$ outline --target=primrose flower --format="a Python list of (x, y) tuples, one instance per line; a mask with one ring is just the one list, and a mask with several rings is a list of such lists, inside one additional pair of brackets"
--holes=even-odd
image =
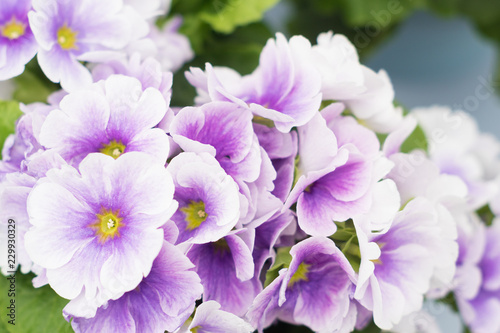
[(321, 74), (322, 81), (321, 90), (324, 100), (344, 100), (356, 96), (365, 91), (363, 71), (358, 56), (356, 48), (344, 35), (338, 34), (334, 34), (330, 32), (320, 34), (317, 38), (317, 45), (312, 46), (312, 51), (313, 63)]
[(148, 58), (141, 60), (139, 53), (134, 53), (127, 61), (123, 60), (115, 60), (96, 65), (92, 70), (93, 78), (95, 82), (106, 79), (113, 74), (120, 74), (137, 78), (141, 83), (143, 91), (150, 87), (157, 89), (161, 92), (165, 99), (167, 106), (170, 102), (172, 82), (172, 73), (162, 71), (160, 63), (153, 58)]
[(243, 77), (231, 70), (214, 70), (211, 65), (207, 63), (205, 75), (198, 69), (193, 69), (185, 75), (193, 86), (209, 96), (210, 100), (229, 101), (251, 110), (255, 116), (273, 121), (277, 129), (282, 132), (289, 132), (292, 127), (306, 124), (319, 109), (321, 102), (321, 78), (319, 72), (311, 65), (311, 46), (308, 40), (301, 36), (294, 36), (288, 42), (283, 35), (278, 33), (275, 40), (270, 38), (262, 51), (260, 57), (259, 67), (250, 75)]
[(498, 240), (500, 235), (500, 221), (497, 217), (493, 222), (492, 226), (486, 228), (481, 224), (468, 230), (463, 229), (459, 239), (460, 249), (460, 255), (457, 265), (457, 287), (455, 295), (460, 312), (466, 324), (471, 328), (472, 332), (484, 333), (489, 332), (498, 332), (500, 329), (500, 319), (498, 315), (500, 308), (500, 248)]
[(253, 241), (253, 231), (245, 229), (240, 229), (235, 231), (215, 242), (203, 244), (196, 244), (192, 246), (187, 255), (196, 267), (196, 271), (200, 277), (203, 288), (203, 299), (217, 301), (221, 306), (223, 311), (227, 311), (239, 316), (243, 316), (255, 297), (261, 289), (261, 284), (257, 277), (254, 278), (254, 264), (252, 255)]
[(175, 211), (177, 204), (173, 200), (174, 186), (170, 176), (162, 164), (157, 163), (144, 153), (132, 152), (117, 159), (103, 154), (91, 154), (80, 163), (78, 171), (70, 166), (49, 170), (46, 178), (41, 179), (33, 189), (28, 199), (28, 213), (32, 227), (25, 235), (25, 244), (28, 253), (34, 262), (45, 268), (49, 284), (58, 294), (67, 299), (74, 299), (82, 293), (87, 303), (97, 306), (103, 305), (107, 300), (119, 298), (123, 293), (134, 289), (150, 271), (154, 260), (162, 248), (164, 233), (162, 227)]
[[(354, 219), (361, 252), (361, 262), (358, 281), (354, 296), (363, 306), (372, 311), (375, 323), (378, 327), (387, 330), (401, 321), (402, 317), (418, 310), (422, 307), (423, 297), (430, 287), (431, 279), (438, 263), (434, 260), (435, 252), (442, 250), (440, 246), (441, 236), (438, 215), (431, 202), (423, 198), (415, 198), (407, 204), (403, 210), (396, 215), (389, 229), (384, 232), (370, 231), (370, 224), (363, 215)], [(456, 248), (456, 242), (448, 245)]]
[(252, 128), (252, 113), (232, 103), (224, 102), (212, 102), (197, 108), (186, 107), (177, 114), (170, 127), (170, 133), (175, 141), (184, 151), (197, 152), (207, 152), (214, 156), (226, 173), (238, 181), (253, 182), (259, 177), (261, 160), (258, 140)]
[(338, 149), (335, 134), (328, 128), (324, 119), (321, 114), (317, 114), (307, 125), (298, 128), (299, 136), (299, 161), (298, 168), (300, 176), (285, 203), (284, 207), (289, 207), (297, 200), (297, 213), (299, 226), (308, 234), (318, 236), (328, 236), (336, 232), (336, 226), (332, 221), (345, 221), (354, 216), (368, 211), (371, 204), (371, 187), (373, 175), (373, 162), (360, 154), (351, 153), (347, 148)]
[(92, 85), (90, 90), (80, 90), (63, 97), (58, 109), (51, 112), (42, 126), (40, 134), (40, 142), (44, 147), (56, 150), (69, 163), (76, 167), (89, 153), (98, 152), (116, 158), (133, 151), (146, 152), (161, 163), (165, 164), (169, 150), (169, 142), (166, 133), (158, 128), (154, 128), (162, 119), (167, 111), (167, 107), (161, 93), (156, 88), (148, 88), (143, 91), (142, 85), (137, 79), (120, 75), (113, 75), (106, 80)]
[(91, 318), (73, 317), (66, 306), (65, 315), (68, 321), (72, 318), (71, 324), (75, 332), (85, 333), (112, 332), (119, 326), (120, 332), (133, 333), (146, 333), (167, 331), (171, 332), (177, 329), (190, 315), (194, 309), (195, 301), (201, 296), (202, 288), (199, 277), (192, 271), (193, 265), (181, 251), (171, 244), (164, 242), (162, 249), (154, 261), (151, 271), (134, 290), (129, 291), (117, 300), (112, 300), (98, 309), (95, 316)]
[(446, 107), (434, 107), (430, 108), (419, 108), (412, 110), (411, 114), (416, 118), (429, 140), (429, 155), (431, 160), (438, 165), (440, 172), (460, 177), (468, 187), (468, 204), (471, 209), (478, 209), (489, 201), (495, 194), (498, 186), (493, 182), (496, 175), (490, 172), (491, 166), (483, 157), (481, 152), (488, 149), (498, 161), (498, 154), (500, 150), (500, 144), (487, 139), (486, 134), (480, 134), (477, 124), (473, 118), (463, 111), (453, 111)]
[(205, 301), (197, 307), (192, 319), (187, 320), (185, 324), (178, 330), (174, 333), (190, 333), (194, 332), (199, 333), (225, 332), (240, 333), (250, 333), (254, 331), (253, 327), (243, 319), (229, 312), (220, 310), (221, 306), (215, 301)]
[[(0, 237), (2, 244), (7, 244), (8, 228), (9, 219), (15, 220), (16, 252), (17, 259), (15, 264), (20, 266), (21, 272), (25, 274), (31, 270), (33, 263), (30, 257), (25, 250), (24, 241), (24, 236), (30, 226), (28, 215), (26, 209), (26, 201), (29, 194), (36, 181), (36, 179), (26, 174), (20, 173), (10, 173), (0, 184), (0, 226), (2, 230)], [(7, 245), (0, 249), (3, 256), (0, 262), (0, 267), (6, 276), (8, 271), (12, 271), (17, 269), (17, 267), (9, 267), (7, 261)]]
[(173, 178), (176, 187), (174, 197), (179, 204), (179, 208), (172, 218), (179, 229), (178, 243), (186, 241), (193, 243), (205, 243), (215, 241), (227, 235), (238, 221), (240, 215), (238, 191), (238, 186), (231, 177), (226, 174), (214, 157), (207, 153), (196, 154), (192, 153), (182, 153), (171, 160), (167, 168)]
[(38, 47), (28, 22), (28, 13), (31, 8), (31, 0), (3, 0), (0, 6), (0, 81), (9, 79), (18, 75), (24, 71), (25, 65), (28, 61), (34, 57), (37, 51)]
[(25, 114), (20, 117), (16, 123), (16, 132), (7, 137), (2, 150), (2, 159), (0, 162), (0, 180), (7, 174), (14, 172), (26, 172), (32, 176), (36, 176), (39, 172), (32, 170), (27, 170), (33, 155), (46, 149), (40, 145), (39, 139), (40, 129), (47, 116), (55, 107), (53, 106), (40, 103), (34, 103), (29, 105), (20, 105), (21, 109)]
[(185, 63), (189, 61), (194, 57), (194, 53), (192, 49), (188, 38), (182, 34), (179, 33), (178, 30), (182, 24), (182, 18), (177, 16), (167, 22), (164, 27), (160, 29), (154, 23), (150, 27), (150, 32), (148, 36), (154, 43), (154, 51), (152, 55), (160, 62), (163, 70), (176, 72)]
[(102, 1), (98, 0), (77, 0), (73, 1), (59, 0), (33, 0), (33, 10), (29, 14), (30, 25), (40, 48), (38, 55), (38, 61), (45, 75), (54, 82), (60, 82), (65, 91), (71, 91), (92, 83), (91, 73), (78, 61), (87, 61), (104, 57), (101, 51), (118, 51), (124, 48), (129, 42), (133, 31), (132, 24), (123, 9), (123, 4), (121, 0)]
[(251, 324), (261, 330), (269, 325), (276, 319), (295, 324), (305, 325), (317, 332), (333, 332), (337, 330), (348, 332), (353, 330), (356, 320), (356, 305), (351, 301), (351, 297), (356, 279), (354, 270), (344, 255), (329, 238), (313, 237), (297, 243), (290, 251), (292, 258), (289, 268), (281, 270), (279, 276), (256, 297), (246, 316)]

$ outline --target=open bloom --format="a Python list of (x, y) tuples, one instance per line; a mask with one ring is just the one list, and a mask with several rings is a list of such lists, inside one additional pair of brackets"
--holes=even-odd
[(145, 275), (149, 274), (154, 260), (162, 247), (164, 234), (162, 227), (176, 209), (176, 203), (173, 199), (174, 186), (170, 176), (162, 164), (156, 163), (146, 154), (133, 152), (117, 159), (101, 154), (92, 154), (82, 161), (78, 171), (70, 166), (50, 170), (47, 174), (34, 188), (28, 199), (28, 213), (33, 227), (26, 233), (25, 242), (28, 253), (35, 263), (47, 269), (47, 278), (52, 288), (64, 298), (73, 299), (83, 293), (87, 302), (96, 306), (100, 306), (110, 299), (116, 299), (137, 286)]
[(297, 200), (298, 225), (308, 234), (318, 236), (328, 236), (336, 232), (336, 226), (332, 221), (344, 221), (358, 214), (364, 213), (371, 207), (371, 190), (373, 162), (367, 159), (363, 155), (352, 153), (346, 148), (338, 149), (336, 136), (326, 125), (325, 119), (318, 113), (309, 123), (304, 126), (299, 127), (299, 163), (298, 168), (300, 176), (285, 203), (285, 207), (289, 207)]
[(283, 35), (278, 33), (275, 40), (270, 39), (262, 51), (258, 68), (250, 75), (243, 77), (230, 69), (216, 70), (208, 63), (206, 69), (206, 74), (202, 73), (200, 69), (194, 68), (187, 75), (188, 80), (203, 94), (208, 95), (209, 100), (230, 101), (249, 109), (257, 116), (272, 120), (280, 132), (289, 132), (292, 127), (306, 124), (319, 109), (321, 102), (321, 95), (320, 91), (321, 81), (320, 75), (311, 63), (311, 46), (308, 40), (301, 36), (294, 36), (288, 42)]
[[(497, 189), (494, 179), (498, 174), (498, 159), (498, 154), (500, 150), (500, 142), (488, 139), (487, 135), (480, 133), (477, 123), (470, 115), (462, 111), (454, 111), (445, 107), (434, 107), (430, 108), (419, 108), (412, 110), (411, 114), (416, 118), (429, 140), (429, 155), (431, 160), (438, 165), (440, 172), (460, 177), (468, 187), (468, 204), (470, 208), (477, 209), (487, 203), (494, 196)], [(484, 151), (489, 151), (491, 158), (485, 158)], [(492, 166), (495, 171), (491, 172)]]
[(228, 176), (213, 157), (207, 153), (196, 154), (192, 153), (182, 153), (171, 160), (167, 168), (173, 178), (176, 187), (174, 197), (179, 204), (179, 208), (172, 218), (179, 229), (178, 243), (186, 241), (193, 243), (203, 243), (215, 241), (227, 235), (238, 221), (240, 214), (239, 208), (238, 187), (232, 178)]
[[(372, 231), (369, 222), (362, 216), (354, 220), (361, 252), (361, 262), (355, 296), (363, 306), (373, 311), (374, 323), (382, 329), (389, 329), (396, 324), (406, 315), (416, 311), (422, 307), (423, 297), (430, 287), (430, 282), (437, 264), (434, 260), (434, 252), (443, 249), (440, 245), (441, 237), (438, 216), (431, 203), (423, 198), (416, 198), (408, 203), (395, 217), (390, 228), (385, 232)], [(456, 243), (449, 242), (449, 246), (456, 247)]]
[(258, 140), (252, 128), (252, 113), (234, 104), (226, 102), (212, 102), (203, 105), (199, 108), (187, 107), (181, 110), (174, 119), (170, 127), (170, 132), (174, 140), (184, 151), (199, 152), (207, 152), (214, 156), (226, 172), (236, 180), (251, 182), (255, 181), (259, 176), (261, 160)]
[(260, 330), (268, 326), (276, 319), (295, 324), (302, 324), (318, 332), (349, 332), (353, 330), (356, 320), (356, 304), (350, 300), (356, 278), (352, 267), (344, 255), (329, 238), (313, 237), (296, 244), (290, 251), (292, 258), (289, 268), (281, 270), (279, 276), (257, 296), (253, 304), (247, 313), (247, 317), (252, 325)]
[(143, 91), (142, 85), (137, 79), (120, 75), (113, 75), (106, 80), (92, 85), (90, 90), (79, 90), (64, 97), (60, 104), (60, 109), (52, 111), (48, 116), (41, 129), (40, 136), (40, 143), (47, 148), (55, 149), (70, 164), (77, 166), (89, 153), (98, 152), (117, 158), (123, 154), (133, 151), (139, 151), (147, 153), (161, 163), (165, 164), (169, 150), (169, 144), (167, 135), (162, 129), (154, 128), (161, 120), (167, 111), (166, 103), (161, 93), (156, 88), (148, 88)]
[[(189, 316), (193, 311), (196, 299), (200, 297), (202, 290), (199, 277), (192, 271), (193, 265), (180, 250), (171, 244), (164, 242), (163, 247), (153, 264), (151, 271), (134, 290), (128, 292), (118, 299), (110, 301), (105, 305), (98, 309), (95, 316), (91, 318), (74, 317), (71, 323), (75, 332), (86, 332), (91, 333), (104, 332), (113, 332), (118, 326), (121, 332), (140, 332), (144, 333), (170, 331), (177, 329)], [(66, 307), (65, 314), (69, 318), (73, 316), (68, 312)]]
[(29, 14), (30, 25), (40, 48), (38, 55), (39, 64), (47, 77), (54, 82), (61, 82), (62, 87), (68, 91), (75, 90), (91, 83), (92, 81), (90, 72), (78, 60), (91, 60), (97, 52), (122, 49), (128, 44), (133, 31), (130, 19), (123, 10), (123, 4), (121, 0), (100, 1), (96, 0), (78, 0), (74, 1), (56, 0), (47, 1), (41, 0), (33, 0), (33, 10)]
[(31, 0), (3, 0), (0, 6), (0, 81), (9, 79), (22, 73), (27, 62), (35, 56), (38, 47), (28, 22), (28, 12), (31, 8)]

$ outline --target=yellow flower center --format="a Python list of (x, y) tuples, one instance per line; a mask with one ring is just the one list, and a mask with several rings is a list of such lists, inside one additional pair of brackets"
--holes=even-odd
[(120, 236), (119, 229), (123, 226), (122, 222), (123, 218), (119, 217), (119, 210), (113, 211), (108, 209), (102, 208), (100, 213), (96, 214), (97, 220), (89, 226), (96, 231), (95, 233), (99, 240), (99, 242), (104, 243), (110, 238), (114, 239), (115, 236)]
[(105, 154), (114, 158), (115, 159), (119, 157), (120, 155), (124, 153), (126, 147), (121, 141), (112, 140), (107, 144), (103, 144), (103, 146), (100, 150), (101, 153)]
[(11, 20), (4, 25), (0, 27), (1, 33), (1, 35), (11, 40), (15, 40), (15, 39), (19, 38), (25, 34), (26, 25), (20, 21), (19, 21), (13, 16)]
[(199, 328), (201, 328), (201, 326), (198, 326), (191, 328), (190, 331), (192, 333), (197, 333)]
[(180, 208), (180, 209), (185, 215), (186, 226), (186, 230), (193, 230), (197, 228), (208, 218), (208, 214), (206, 213), (205, 208), (204, 202), (200, 200), (200, 201), (196, 202), (192, 200), (187, 206)]
[(308, 281), (307, 273), (309, 272), (309, 267), (312, 266), (303, 262), (298, 266), (298, 267), (296, 271), (292, 276), (289, 281), (287, 287), (290, 288), (297, 282), (302, 281)]
[(78, 32), (73, 30), (66, 25), (68, 24), (65, 24), (57, 30), (57, 41), (63, 50), (78, 49), (77, 44), (76, 46)]

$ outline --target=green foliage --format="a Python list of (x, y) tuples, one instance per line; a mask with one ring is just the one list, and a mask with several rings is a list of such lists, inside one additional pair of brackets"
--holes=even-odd
[(213, 1), (213, 11), (204, 11), (199, 14), (200, 19), (211, 25), (214, 30), (223, 33), (230, 33), (234, 31), (236, 27), (259, 21), (262, 17), (264, 12), (274, 6), (279, 0), (228, 0), (224, 1)]
[(406, 153), (408, 153), (416, 149), (421, 149), (427, 152), (428, 150), (428, 142), (425, 134), (421, 127), (418, 124), (415, 129), (406, 140), (405, 140), (401, 146), (401, 152)]
[(205, 49), (214, 49), (204, 44), (213, 38), (214, 33), (231, 34), (239, 27), (245, 26), (260, 21), (266, 11), (273, 7), (280, 0), (212, 0), (208, 1), (192, 0), (178, 0), (172, 2), (172, 14), (181, 14), (184, 19), (184, 23), (179, 31), (186, 35), (190, 40), (195, 53), (198, 55)]
[(32, 60), (26, 67), (24, 73), (14, 79), (17, 87), (14, 93), (14, 99), (20, 102), (27, 104), (35, 102), (45, 102), (48, 96), (55, 90), (59, 89), (59, 85), (53, 83), (46, 78), (35, 60)]
[[(187, 81), (184, 76), (184, 72), (190, 69), (188, 67), (196, 67), (205, 68), (205, 63), (208, 62), (215, 66), (226, 66), (234, 69), (243, 75), (250, 73), (258, 66), (260, 53), (267, 40), (272, 36), (271, 31), (262, 23), (255, 23), (249, 25), (237, 28), (232, 34), (226, 35), (213, 32), (205, 25), (206, 30), (204, 30), (205, 36), (199, 40), (197, 57), (191, 62), (187, 64), (175, 74), (173, 82), (173, 95), (171, 104), (175, 106), (184, 106), (193, 104), (193, 100), (196, 94), (194, 89)], [(188, 24), (187, 27), (194, 28)]]
[[(16, 313), (15, 326), (7, 323), (8, 318), (3, 312), (0, 321), (0, 330), (4, 325), (5, 329), (0, 332), (19, 333), (61, 333), (72, 332), (70, 324), (63, 319), (62, 310), (68, 301), (58, 296), (48, 285), (37, 289), (33, 287), (31, 282), (34, 276), (33, 274), (24, 275), (17, 272), (16, 277), (15, 299)], [(9, 282), (4, 276), (0, 276), (0, 288), (3, 292), (9, 289)], [(0, 307), (5, 310), (11, 299), (3, 295), (0, 299)]]
[(279, 271), (283, 268), (288, 268), (292, 258), (289, 252), (291, 248), (289, 247), (278, 248), (274, 265), (267, 271), (266, 275), (266, 279), (264, 285), (266, 287), (279, 276)]
[(0, 101), (0, 147), (3, 147), (5, 141), (7, 137), (15, 131), (15, 122), (22, 114), (19, 108), (19, 103), (15, 101)]
[(495, 215), (491, 210), (489, 206), (490, 205), (485, 205), (477, 210), (476, 212), (481, 219), (487, 226), (491, 226), (495, 217)]

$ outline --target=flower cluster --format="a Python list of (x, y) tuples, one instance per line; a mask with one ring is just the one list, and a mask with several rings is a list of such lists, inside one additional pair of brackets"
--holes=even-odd
[[(261, 332), (278, 320), (307, 327), (316, 332), (349, 332), (366, 327), (372, 321), (381, 329), (396, 332), (428, 332), (436, 327), (431, 318), (415, 321), (425, 299), (439, 299), (452, 295), (471, 332), (500, 332), (500, 286), (500, 208), (500, 142), (480, 132), (468, 115), (440, 107), (414, 110), (406, 115), (394, 102), (394, 89), (385, 71), (376, 72), (360, 64), (355, 48), (342, 34), (322, 33), (314, 46), (301, 35), (287, 39), (280, 33), (266, 43), (254, 73), (243, 76), (228, 67), (191, 68), (185, 76), (198, 93), (194, 105), (181, 108), (170, 107), (172, 71), (191, 56), (188, 44), (176, 42), (184, 52), (172, 52), (164, 45), (166, 33), (177, 36), (175, 20), (164, 32), (152, 27), (151, 19), (167, 10), (162, 0), (147, 8), (134, 1), (58, 0), (8, 1), (0, 7), (0, 37), (9, 41), (0, 45), (0, 79), (17, 75), (35, 52), (45, 74), (64, 88), (50, 96), (47, 104), (22, 105), (24, 115), (17, 121), (16, 131), (5, 143), (0, 164), (0, 206), (1, 224), (14, 217), (18, 224), (18, 260), (21, 272), (35, 272), (34, 287), (48, 285), (68, 302), (62, 313), (76, 332), (232, 332)], [(2, 50), (11, 55), (2, 63)], [(7, 264), (0, 262), (4, 274)]]
[(175, 70), (193, 56), (189, 43), (185, 37), (177, 33), (179, 26), (179, 18), (174, 18), (160, 30), (154, 23), (156, 17), (167, 13), (171, 1), (165, 0), (148, 1), (146, 5), (134, 0), (111, 0), (107, 1), (87, 0), (4, 0), (0, 6), (0, 80), (4, 80), (21, 74), (27, 62), (37, 55), (38, 62), (45, 75), (52, 81), (58, 83), (68, 92), (83, 88), (93, 82), (92, 72), (79, 61), (91, 63), (106, 63), (113, 68), (126, 61), (127, 56), (137, 53), (144, 57), (158, 58), (164, 70)]

